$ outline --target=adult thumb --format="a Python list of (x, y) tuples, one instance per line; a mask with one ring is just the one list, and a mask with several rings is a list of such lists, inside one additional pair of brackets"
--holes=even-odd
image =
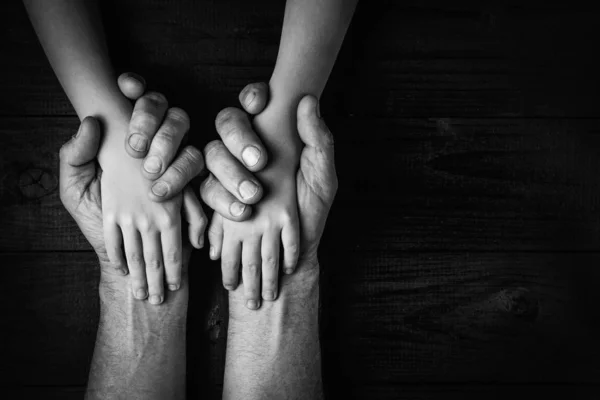
[(338, 183), (334, 160), (334, 149), (333, 136), (323, 120), (318, 115), (318, 100), (313, 96), (308, 95), (301, 100), (298, 107), (297, 116), (297, 120), (298, 132), (301, 140), (305, 146), (303, 150), (300, 165), (304, 178), (309, 186), (312, 188), (316, 195), (323, 200), (330, 206), (337, 191)]
[[(333, 156), (333, 136), (326, 125), (324, 121), (320, 118), (318, 108), (318, 101), (313, 95), (307, 95), (301, 99), (298, 107), (297, 114), (298, 131), (300, 138), (305, 145), (314, 148), (328, 156)], [(333, 157), (331, 157), (331, 162), (333, 162)]]
[(92, 117), (86, 117), (82, 122), (76, 135), (71, 138), (68, 142), (64, 144), (60, 150), (60, 174), (61, 192), (65, 187), (65, 185), (72, 186), (77, 183), (72, 180), (89, 179), (95, 172), (95, 159), (98, 152), (101, 136), (99, 121)]

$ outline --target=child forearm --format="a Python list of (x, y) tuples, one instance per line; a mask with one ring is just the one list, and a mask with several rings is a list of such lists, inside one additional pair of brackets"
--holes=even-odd
[(309, 94), (320, 97), (329, 76), (342, 43), (358, 0), (287, 0), (282, 35), (275, 69), (270, 82), (272, 99), (272, 103), (282, 104), (294, 114), (300, 100), (304, 95)]
[[(119, 131), (118, 127), (113, 130), (111, 124), (124, 120), (129, 121), (132, 106), (119, 90), (114, 72), (111, 66), (96, 1), (82, 0), (23, 0), (33, 26), (56, 75), (80, 118), (95, 116), (102, 121), (105, 133)], [(109, 137), (104, 139), (115, 140)]]

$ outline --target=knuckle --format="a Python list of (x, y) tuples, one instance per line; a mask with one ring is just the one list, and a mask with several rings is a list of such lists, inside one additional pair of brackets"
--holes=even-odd
[(245, 267), (250, 275), (253, 276), (257, 276), (259, 271), (260, 271), (259, 265), (255, 262), (249, 262)]
[(204, 158), (200, 150), (193, 146), (186, 146), (182, 151), (181, 155), (182, 159), (189, 167), (194, 176), (200, 173), (204, 168)]
[(163, 265), (162, 266), (162, 261), (158, 259), (152, 259), (146, 262), (146, 269), (149, 270), (153, 270), (155, 271), (161, 269)]
[(277, 267), (277, 260), (275, 256), (270, 255), (263, 258), (263, 267), (267, 269), (276, 269)]
[(222, 141), (220, 140), (213, 140), (206, 145), (204, 149), (204, 156), (208, 166), (210, 160), (211, 160), (219, 153), (224, 149), (224, 145)]
[(294, 255), (298, 254), (299, 250), (299, 247), (297, 243), (295, 242), (289, 242), (291, 243), (286, 243), (284, 246), (287, 253)]
[(144, 265), (144, 260), (143, 256), (140, 252), (136, 251), (131, 251), (127, 253), (127, 258), (128, 264), (129, 264), (133, 266), (140, 266)]
[(167, 212), (163, 214), (160, 218), (160, 220), (161, 226), (167, 229), (175, 228), (179, 223), (179, 219), (176, 215)]
[(179, 251), (175, 249), (169, 249), (164, 256), (165, 262), (170, 265), (176, 265), (180, 263), (181, 261), (181, 256)]
[(161, 121), (159, 117), (147, 111), (142, 109), (138, 109), (133, 111), (130, 124), (131, 124), (131, 130), (144, 133), (150, 132), (156, 129), (159, 125)]
[(240, 114), (244, 114), (242, 111), (234, 107), (229, 107), (220, 111), (217, 116), (215, 120), (216, 129), (219, 133), (229, 125), (233, 123), (240, 118)]
[(151, 223), (149, 219), (147, 218), (141, 218), (136, 221), (136, 226), (139, 231), (146, 233), (150, 231), (151, 229)]
[(132, 216), (128, 215), (124, 215), (118, 218), (118, 224), (122, 227), (128, 229), (133, 228), (134, 224), (134, 222)]
[(193, 171), (191, 169), (190, 165), (184, 162), (177, 162), (173, 164), (172, 164), (170, 168), (172, 172), (171, 172), (174, 176), (174, 180), (177, 181), (185, 181), (187, 177), (191, 177), (193, 175)]
[(188, 128), (190, 124), (190, 119), (188, 113), (184, 110), (178, 107), (173, 107), (168, 110), (166, 119), (172, 120), (179, 125), (183, 125), (187, 130), (187, 126)]
[(210, 174), (207, 178), (203, 180), (200, 186), (200, 192), (203, 198), (204, 200), (205, 198), (204, 196), (214, 188), (216, 184), (216, 180), (212, 174)]
[(200, 150), (195, 147), (190, 145), (191, 146), (186, 146), (182, 151), (182, 156), (186, 158), (192, 164), (203, 164), (204, 159)]
[(105, 211), (104, 213), (103, 222), (104, 224), (113, 225), (117, 223), (117, 218), (115, 213), (113, 212), (109, 212)]
[(167, 99), (165, 95), (159, 92), (154, 91), (150, 91), (143, 96), (141, 97), (146, 101), (157, 107), (163, 106), (164, 105), (168, 103)]
[(211, 224), (209, 227), (208, 231), (208, 235), (212, 238), (217, 238), (221, 236), (221, 230), (216, 228)]

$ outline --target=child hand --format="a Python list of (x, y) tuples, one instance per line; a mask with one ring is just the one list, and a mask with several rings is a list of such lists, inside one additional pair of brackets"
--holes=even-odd
[[(181, 284), (182, 254), (181, 220), (180, 213), (183, 199), (185, 215), (203, 219), (204, 215), (198, 200), (189, 189), (167, 201), (160, 203), (153, 202), (147, 197), (152, 182), (145, 179), (141, 173), (141, 161), (130, 158), (120, 147), (104, 154), (103, 161), (104, 167), (101, 178), (101, 185), (104, 233), (107, 252), (112, 263), (116, 265), (128, 265), (132, 280), (131, 284), (134, 296), (139, 299), (145, 299), (149, 294), (151, 304), (160, 304), (164, 299), (163, 281), (165, 277), (170, 290), (177, 290)], [(128, 123), (110, 125), (115, 129), (126, 131)], [(193, 232), (190, 243), (198, 244), (198, 232)], [(123, 136), (123, 132), (115, 132), (112, 137)], [(198, 227), (197, 223), (190, 223), (190, 235), (192, 235), (192, 225)], [(168, 124), (166, 119), (163, 126)]]
[[(262, 182), (265, 192), (263, 200), (255, 206), (255, 214), (248, 221), (236, 222), (224, 219), (215, 213), (214, 218), (220, 220), (216, 223), (222, 223), (222, 247), (221, 251), (223, 282), (226, 289), (232, 290), (237, 287), (241, 256), (242, 271), (247, 307), (251, 309), (259, 309), (262, 283), (262, 299), (273, 300), (277, 297), (280, 248), (283, 244), (283, 260), (285, 273), (292, 273), (297, 262), (299, 251), (299, 229), (296, 188), (296, 175), (300, 149), (299, 140), (294, 117), (269, 109), (255, 118), (254, 125), (257, 132), (270, 152), (271, 161), (269, 166), (257, 174), (258, 179)], [(215, 244), (215, 248), (221, 248), (221, 244)]]

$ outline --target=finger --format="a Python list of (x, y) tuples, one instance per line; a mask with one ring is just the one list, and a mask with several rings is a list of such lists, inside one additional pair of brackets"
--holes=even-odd
[(264, 235), (262, 239), (261, 249), (262, 269), (262, 298), (268, 301), (272, 301), (276, 299), (278, 291), (279, 252), (280, 246), (280, 236), (279, 232), (273, 233), (269, 232)]
[(262, 195), (262, 187), (259, 183), (233, 156), (224, 145), (221, 141), (216, 140), (207, 144), (204, 150), (204, 154), (207, 168), (215, 176), (222, 186), (240, 201), (246, 204), (253, 204), (257, 202)]
[(209, 255), (212, 260), (216, 260), (220, 258), (223, 242), (223, 222), (222, 218), (218, 213), (214, 213), (208, 232), (208, 236), (210, 247)]
[(204, 168), (204, 160), (201, 152), (193, 146), (186, 146), (179, 154), (175, 160), (171, 164), (160, 178), (154, 182), (150, 189), (149, 194), (150, 199), (157, 202), (161, 202), (172, 198), (183, 191), (184, 187), (194, 178), (200, 174)]
[(161, 124), (168, 105), (166, 97), (163, 94), (155, 92), (148, 92), (141, 97), (136, 101), (129, 125), (128, 134), (125, 140), (125, 147), (128, 154), (135, 158), (142, 158), (146, 156), (149, 145)]
[(226, 218), (233, 221), (242, 221), (248, 219), (252, 212), (252, 207), (240, 202), (229, 192), (228, 192), (214, 176), (211, 173), (202, 183), (200, 189), (201, 198), (204, 202), (217, 213)]
[(161, 230), (161, 236), (163, 259), (165, 270), (165, 278), (170, 291), (178, 290), (181, 285), (182, 259), (182, 237), (180, 225), (180, 218), (177, 214), (177, 220), (170, 224), (169, 228)]
[(127, 263), (123, 253), (123, 239), (121, 230), (116, 224), (104, 219), (103, 223), (105, 246), (108, 257), (111, 263), (119, 274), (123, 275), (127, 275)]
[(241, 252), (241, 242), (235, 239), (225, 237), (223, 243), (221, 258), (221, 263), (223, 284), (226, 289), (231, 291), (237, 288), (239, 281), (239, 267)]
[(297, 120), (299, 136), (305, 146), (302, 152), (300, 167), (305, 180), (313, 182), (312, 186), (320, 190), (318, 194), (325, 203), (331, 205), (334, 199), (338, 185), (337, 175), (335, 170), (334, 155), (334, 144), (333, 137), (323, 120), (319, 117), (318, 110), (318, 101), (312, 96), (305, 96), (301, 101), (298, 107), (298, 116)]
[(87, 191), (90, 183), (96, 176), (96, 165), (95, 161), (100, 143), (101, 136), (99, 123), (94, 117), (87, 117), (82, 122), (76, 135), (60, 148), (59, 191), (61, 200), (68, 210), (74, 204), (78, 204), (83, 193)]
[(287, 275), (293, 273), (297, 263), (299, 255), (299, 245), (300, 241), (299, 236), (299, 227), (297, 223), (291, 223), (284, 226), (281, 233), (281, 237), (284, 254), (283, 263), (284, 261), (284, 271)]
[(269, 99), (269, 88), (267, 84), (263, 82), (258, 83), (253, 83), (249, 84), (240, 92), (239, 99), (240, 103), (246, 112), (253, 115), (258, 114), (263, 111), (267, 104)]
[(297, 112), (297, 120), (298, 130), (300, 138), (305, 145), (311, 147), (318, 149), (323, 152), (328, 156), (333, 156), (333, 144), (334, 146), (333, 136), (322, 119), (320, 118), (317, 99), (313, 96), (308, 95), (301, 99)]
[(160, 176), (176, 155), (184, 135), (188, 132), (190, 125), (189, 117), (185, 111), (179, 108), (174, 107), (167, 110), (166, 115), (162, 124), (156, 133), (152, 140), (148, 154), (143, 163), (143, 173), (149, 179), (154, 180)]
[(260, 307), (260, 295), (261, 273), (261, 240), (260, 238), (244, 241), (242, 249), (242, 262), (243, 266), (242, 271), (242, 276), (246, 301), (246, 306), (248, 309), (255, 310)]
[(161, 246), (161, 235), (157, 232), (147, 232), (142, 234), (143, 249), (145, 264), (145, 269), (148, 287), (149, 298), (149, 302), (154, 305), (157, 305), (162, 303), (164, 299), (164, 275), (165, 269), (163, 263), (163, 258)]
[(229, 107), (221, 111), (217, 116), (215, 121), (216, 129), (229, 152), (251, 171), (259, 171), (266, 165), (267, 159), (267, 152), (252, 127), (247, 115), (243, 111), (233, 107)]
[(134, 229), (131, 223), (126, 224), (121, 224), (122, 235), (125, 249), (125, 253), (131, 278), (131, 285), (133, 294), (135, 298), (142, 300), (148, 296), (144, 257), (142, 249), (142, 241), (138, 231)]
[(201, 249), (204, 245), (204, 232), (208, 221), (199, 200), (190, 186), (186, 186), (183, 193), (183, 211), (185, 220), (188, 222), (188, 234), (190, 243), (197, 249)]
[(118, 84), (119, 88), (123, 94), (128, 98), (132, 100), (136, 100), (143, 95), (146, 85), (144, 78), (134, 73), (129, 72), (121, 74), (118, 78)]
[(92, 117), (86, 117), (82, 122), (76, 135), (61, 147), (60, 152), (60, 163), (61, 177), (69, 178), (80, 174), (82, 168), (95, 168), (94, 164), (90, 162), (95, 161), (98, 152), (101, 136), (100, 126), (97, 120)]

